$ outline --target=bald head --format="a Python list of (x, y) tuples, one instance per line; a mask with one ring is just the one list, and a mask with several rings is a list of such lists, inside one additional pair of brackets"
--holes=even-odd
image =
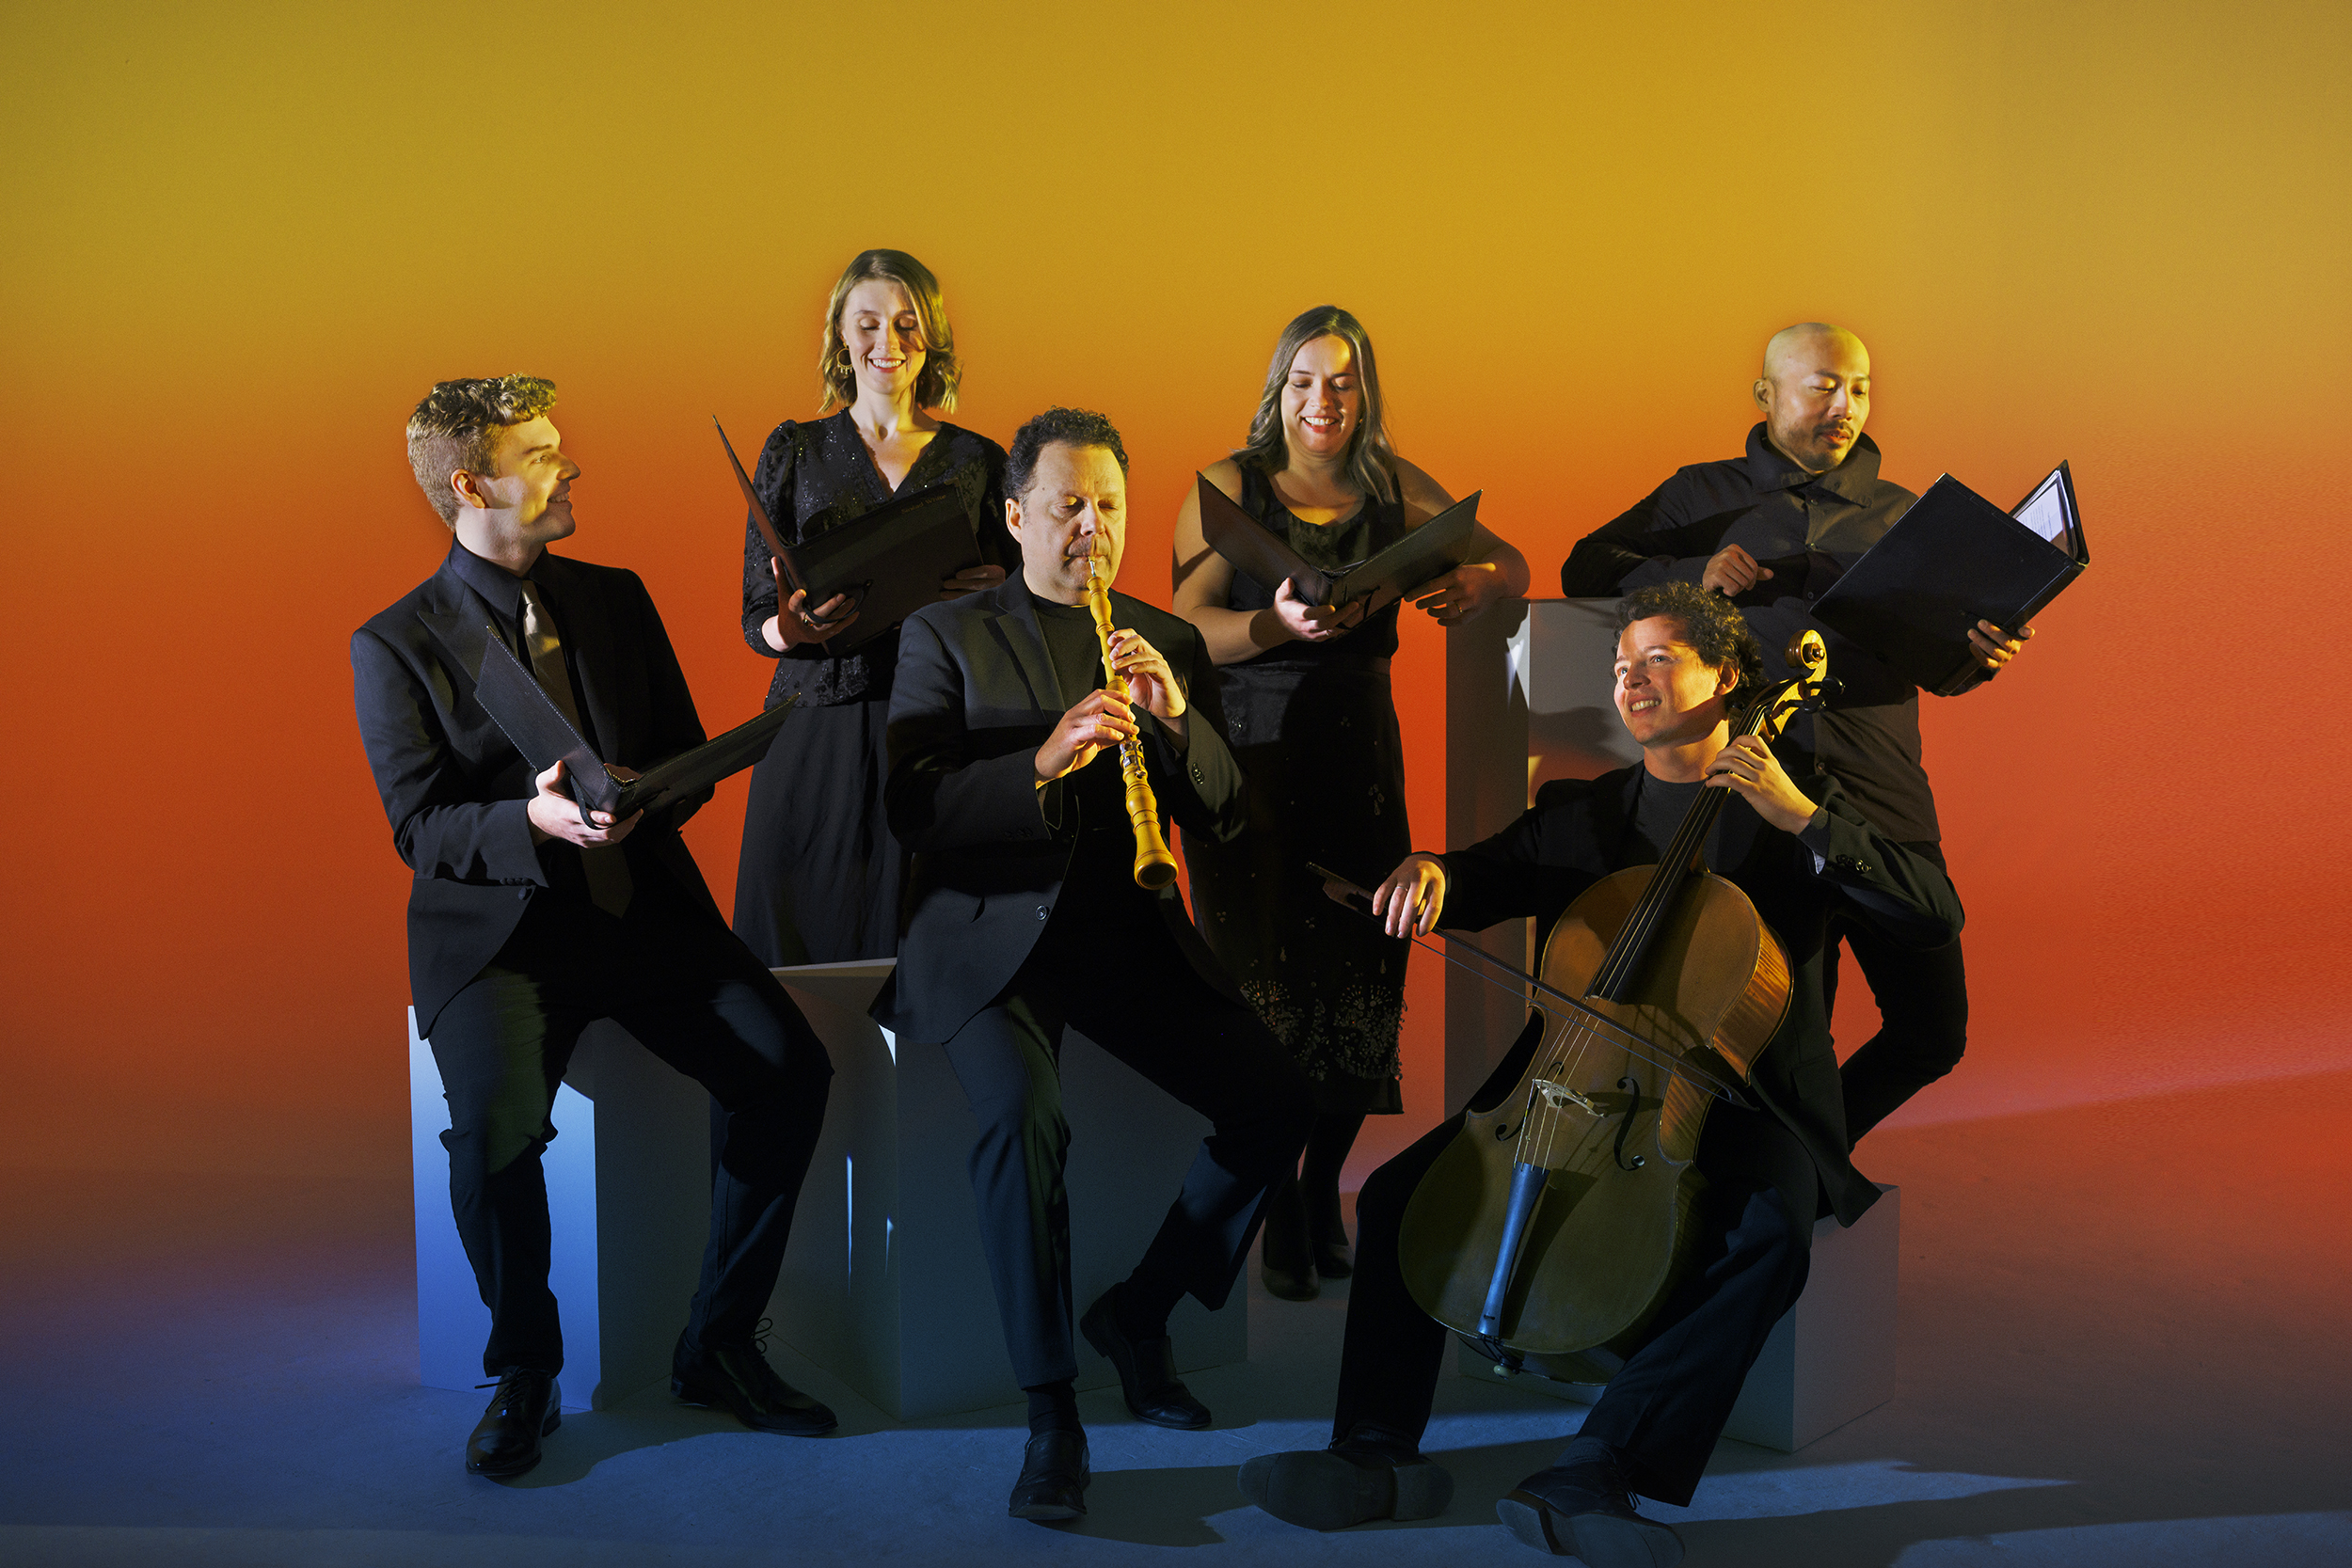
[(1843, 328), (1822, 323), (1801, 323), (1780, 330), (1769, 341), (1753, 394), (1767, 421), (1767, 434), (1773, 446), (1810, 473), (1825, 472), (1840, 464), (1861, 436), (1868, 410), (1870, 370), (1867, 351), (1858, 338)]

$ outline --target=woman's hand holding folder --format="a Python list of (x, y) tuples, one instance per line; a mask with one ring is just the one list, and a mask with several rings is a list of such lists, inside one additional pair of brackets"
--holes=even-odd
[(1452, 626), (1473, 618), (1501, 599), (1515, 595), (1499, 562), (1482, 560), (1465, 562), (1411, 591), (1406, 596), (1442, 625)]
[(1006, 569), (1000, 566), (984, 564), (965, 569), (942, 580), (940, 602), (948, 602), (973, 593), (981, 592), (998, 585), (1007, 580)]
[(787, 589), (780, 562), (771, 557), (770, 566), (777, 584), (782, 610), (762, 625), (763, 635), (771, 646), (781, 652), (798, 645), (822, 642), (839, 634), (857, 619), (847, 594), (836, 595), (812, 610), (805, 605), (806, 591)]
[(1313, 642), (1329, 641), (1344, 634), (1361, 620), (1367, 600), (1358, 600), (1345, 607), (1311, 604), (1300, 597), (1291, 578), (1285, 578), (1278, 581), (1272, 610), (1281, 626), (1293, 640)]

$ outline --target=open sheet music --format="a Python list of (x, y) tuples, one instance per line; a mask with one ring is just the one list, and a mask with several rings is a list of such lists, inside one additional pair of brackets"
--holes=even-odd
[(2088, 558), (2069, 467), (2062, 462), (2010, 515), (1947, 475), (1942, 477), (1813, 605), (1814, 618), (1869, 651), (1920, 689), (1944, 696), (1979, 684), (1987, 673), (1966, 637), (1981, 619), (2013, 634), (2087, 568)]

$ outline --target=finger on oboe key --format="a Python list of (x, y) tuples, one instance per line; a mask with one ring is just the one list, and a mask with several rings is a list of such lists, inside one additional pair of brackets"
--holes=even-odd
[[(1110, 562), (1098, 554), (1091, 561), (1085, 594), (1103, 652), (1104, 685), (1101, 693), (1104, 706), (1116, 701), (1122, 714), (1126, 734), (1118, 739), (1125, 805), (1136, 845), (1133, 877), (1138, 885), (1156, 891), (1174, 879), (1175, 861), (1160, 828), (1158, 804), (1152, 790), (1138, 728), (1133, 721), (1125, 666), (1136, 662), (1136, 654), (1152, 652), (1137, 634), (1111, 625)], [(1147, 696), (1164, 695), (1168, 688), (1158, 673), (1163, 667), (1152, 655), (1153, 668), (1141, 677), (1151, 683)]]

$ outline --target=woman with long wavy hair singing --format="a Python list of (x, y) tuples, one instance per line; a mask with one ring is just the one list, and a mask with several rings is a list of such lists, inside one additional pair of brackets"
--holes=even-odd
[[(1250, 781), (1250, 830), (1230, 847), (1186, 841), (1197, 921), (1209, 944), (1313, 1083), (1319, 1116), (1298, 1178), (1269, 1197), (1262, 1261), (1268, 1290), (1287, 1299), (1311, 1299), (1322, 1278), (1344, 1277), (1351, 1270), (1337, 1183), (1365, 1115), (1402, 1111), (1398, 1053), (1407, 945), (1325, 898), (1308, 861), (1370, 879), (1409, 851), (1401, 740), (1389, 680), (1401, 602), (1370, 616), (1300, 602), (1290, 584), (1253, 581), (1207, 546), (1195, 495), (1189, 493), (1177, 521), (1174, 609), (1199, 626), (1218, 667), (1230, 743)], [(1374, 347), (1350, 312), (1324, 305), (1295, 317), (1278, 340), (1246, 445), (1203, 471), (1207, 480), (1313, 565), (1335, 572), (1362, 561), (1452, 505), (1452, 496), (1391, 447)], [(1477, 558), (1414, 592), (1415, 606), (1449, 626), (1528, 588), (1528, 566), (1518, 550), (1481, 529)]]

